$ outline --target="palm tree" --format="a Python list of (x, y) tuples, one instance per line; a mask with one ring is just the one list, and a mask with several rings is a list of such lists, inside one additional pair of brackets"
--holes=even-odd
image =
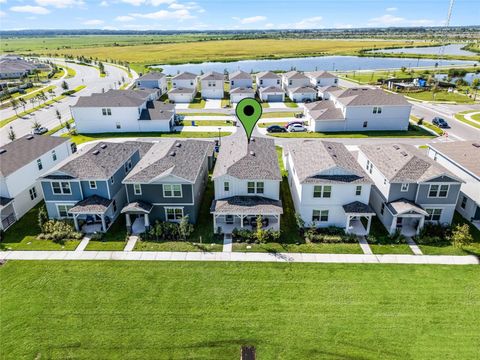
[(11, 126), (8, 134), (8, 139), (13, 142), (16, 139), (16, 135), (12, 127)]
[(35, 119), (32, 123), (32, 129), (37, 129), (41, 127), (41, 124), (36, 120)]
[(26, 100), (22, 97), (20, 98), (19, 99), (20, 105), (23, 107), (23, 111), (26, 111)]
[(32, 105), (32, 110), (35, 106), (36, 101), (36, 97), (32, 97), (32, 99), (31, 97), (29, 101)]

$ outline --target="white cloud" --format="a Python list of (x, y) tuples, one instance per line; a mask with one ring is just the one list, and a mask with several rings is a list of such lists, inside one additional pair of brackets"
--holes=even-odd
[(145, 0), (121, 0), (122, 2), (135, 6), (139, 6), (143, 4), (144, 2), (145, 4)]
[(268, 18), (264, 16), (253, 16), (251, 17), (242, 18), (234, 17), (233, 19), (238, 21), (242, 24), (250, 24), (259, 22), (264, 21)]
[(134, 6), (147, 5), (157, 6), (175, 3), (175, 0), (120, 0), (124, 3), (126, 3)]
[(87, 20), (83, 22), (84, 25), (93, 26), (100, 25), (104, 23), (104, 21), (99, 19), (90, 19), (92, 20)]
[(149, 3), (154, 6), (158, 6), (166, 4), (171, 4), (175, 2), (175, 0), (150, 0)]
[(385, 11), (389, 12), (393, 12), (398, 10), (398, 8), (396, 7), (390, 7), (385, 9), (387, 10)]
[(0, 10), (0, 17), (5, 17), (6, 16), (6, 12)]
[(135, 18), (131, 16), (126, 15), (124, 16), (118, 16), (114, 19), (117, 21), (123, 22), (127, 22), (135, 20)]
[(322, 22), (323, 18), (322, 16), (316, 16), (314, 17), (307, 18), (300, 20), (300, 21), (293, 24), (290, 25), (292, 26), (287, 26), (286, 28), (305, 29), (311, 29), (320, 28), (324, 27), (319, 24)]
[(99, 6), (104, 7), (108, 7), (109, 5), (109, 3), (108, 2), (104, 0), (105, 1), (101, 1), (99, 5)]
[(49, 10), (45, 8), (40, 6), (24, 5), (25, 6), (14, 6), (10, 8), (11, 11), (25, 13), (30, 13), (40, 15), (45, 15), (50, 13), (50, 11)]
[(41, 6), (51, 6), (57, 8), (64, 8), (84, 5), (84, 4), (83, 0), (35, 0), (36, 3)]
[(134, 17), (150, 19), (155, 20), (166, 20), (164, 19), (173, 20), (185, 20), (195, 18), (188, 10), (178, 10), (174, 11), (164, 10), (159, 11), (150, 13), (135, 13), (130, 15)]
[(169, 5), (170, 10), (171, 9), (176, 10), (183, 10), (183, 9), (196, 11), (201, 12), (205, 12), (205, 10), (199, 5), (195, 2), (190, 2), (183, 4), (175, 2), (174, 2)]
[(409, 20), (405, 18), (388, 14), (386, 14), (379, 17), (376, 17), (369, 20), (368, 23), (369, 26), (427, 26), (431, 26), (436, 24), (435, 20), (427, 19), (419, 19)]
[(119, 30), (117, 27), (111, 26), (106, 26), (102, 27), (102, 30), (112, 30), (114, 31)]

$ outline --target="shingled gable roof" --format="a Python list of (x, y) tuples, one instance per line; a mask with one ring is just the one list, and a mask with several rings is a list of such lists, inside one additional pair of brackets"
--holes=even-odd
[(279, 75), (271, 71), (264, 71), (256, 74), (256, 77), (259, 79), (279, 79), (280, 77)]
[(251, 80), (251, 74), (248, 73), (244, 71), (239, 70), (229, 74), (229, 80), (240, 79), (244, 79)]
[(237, 88), (230, 89), (230, 93), (233, 94), (237, 93), (240, 94), (244, 93), (252, 95), (254, 95), (254, 90), (251, 88), (239, 87), (235, 87)]
[(480, 178), (480, 139), (475, 141), (459, 141), (444, 143), (433, 143), (428, 146), (447, 157), (471, 173)]
[(296, 71), (290, 71), (283, 74), (283, 76), (287, 79), (308, 79), (308, 78), (304, 73)]
[(442, 176), (447, 176), (460, 182), (463, 181), (415, 147), (410, 145), (402, 144), (379, 144), (377, 145), (362, 145), (359, 148), (371, 162), (387, 179), (391, 183), (414, 183), (427, 181), (434, 178)]
[(394, 105), (411, 106), (409, 102), (405, 99), (403, 95), (389, 93), (381, 89), (375, 88), (356, 87), (330, 92), (337, 100), (345, 106), (356, 106), (379, 105), (389, 105), (396, 106)]
[(207, 80), (221, 80), (223, 81), (225, 77), (224, 74), (218, 72), (212, 71), (213, 72), (208, 72), (203, 75), (200, 76), (200, 80), (204, 81)]
[(213, 175), (214, 179), (224, 175), (229, 175), (238, 179), (261, 180), (281, 180), (280, 169), (278, 163), (278, 159), (273, 139), (261, 138), (251, 138), (249, 145), (243, 131), (237, 131), (235, 134), (227, 138), (222, 139), (221, 145)]
[(345, 118), (341, 110), (342, 109), (337, 108), (332, 101), (317, 101), (313, 102), (304, 104), (304, 107), (307, 111), (311, 118), (316, 121), (325, 120), (345, 120)]
[(124, 143), (105, 142), (101, 142), (84, 148), (65, 160), (42, 177), (46, 179), (55, 179), (62, 178), (66, 179), (91, 180), (105, 180), (110, 178), (135, 152), (139, 152), (140, 157), (144, 155), (154, 143), (148, 142), (129, 141)]
[(258, 90), (262, 93), (284, 93), (284, 90), (282, 88), (275, 86), (270, 86), (266, 87), (262, 87)]
[(295, 94), (298, 93), (316, 93), (317, 91), (311, 87), (307, 86), (304, 86), (300, 87), (292, 87), (288, 88), (288, 91)]
[(167, 104), (160, 101), (148, 101), (146, 109), (142, 109), (142, 111), (140, 115), (139, 120), (170, 120), (174, 116), (175, 112), (174, 110), (175, 108), (174, 104)]
[(312, 72), (307, 72), (305, 73), (308, 77), (317, 79), (320, 78), (336, 78), (336, 76), (326, 71), (314, 71)]
[(185, 180), (193, 184), (201, 171), (206, 157), (212, 155), (214, 150), (214, 142), (198, 140), (169, 140), (165, 139), (155, 144), (125, 178), (123, 183), (151, 183), (167, 175), (174, 176)]
[(193, 80), (197, 78), (197, 75), (190, 72), (182, 72), (172, 77), (172, 80)]
[(89, 96), (81, 96), (73, 107), (103, 107), (101, 106), (110, 107), (137, 107), (145, 103), (153, 93), (158, 91), (154, 89), (144, 89), (140, 90), (110, 90), (104, 93), (94, 93)]
[(26, 165), (39, 158), (46, 153), (54, 149), (60, 145), (69, 141), (69, 138), (40, 135), (26, 135), (0, 147), (0, 176), (6, 177)]
[(197, 91), (193, 88), (187, 88), (179, 87), (177, 88), (173, 88), (167, 93), (172, 94), (191, 94)]
[(150, 72), (140, 76), (137, 80), (137, 81), (146, 80), (159, 80), (165, 77), (165, 74), (164, 74), (160, 72)]
[(296, 175), (301, 183), (309, 184), (324, 183), (373, 183), (363, 170), (356, 160), (343, 144), (334, 142), (307, 140), (300, 142), (292, 143), (285, 146), (285, 153), (291, 156)]

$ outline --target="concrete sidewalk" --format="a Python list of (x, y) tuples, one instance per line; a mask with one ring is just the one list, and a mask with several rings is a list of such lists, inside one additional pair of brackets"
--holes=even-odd
[(73, 251), (1, 251), (0, 260), (113, 260), (158, 261), (224, 261), (247, 262), (278, 262), (301, 263), (360, 263), (383, 264), (427, 264), (450, 265), (480, 265), (479, 259), (474, 256), (439, 256), (417, 255), (384, 255), (350, 254), (322, 254), (300, 253), (266, 253), (232, 252), (167, 252), (133, 251), (129, 252), (119, 251), (83, 251), (79, 252)]

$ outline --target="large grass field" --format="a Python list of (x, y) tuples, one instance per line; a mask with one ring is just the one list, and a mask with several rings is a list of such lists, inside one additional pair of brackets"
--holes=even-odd
[(0, 311), (2, 344), (0, 358), (6, 359), (238, 359), (241, 345), (255, 345), (259, 359), (476, 359), (480, 351), (480, 287), (478, 266), (380, 265), (244, 263), (172, 262), (118, 262), (10, 261), (0, 267)]

